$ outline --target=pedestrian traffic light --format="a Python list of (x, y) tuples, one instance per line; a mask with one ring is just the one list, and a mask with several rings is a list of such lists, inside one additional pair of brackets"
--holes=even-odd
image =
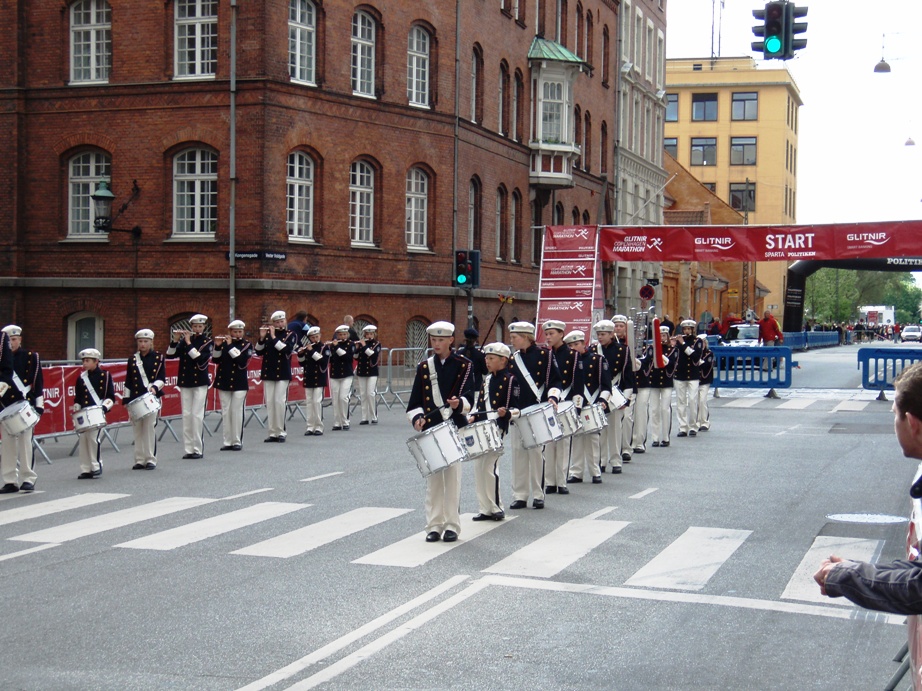
[(455, 262), (454, 283), (456, 287), (467, 289), (473, 288), (473, 267), (470, 258), (470, 252), (467, 250), (457, 250), (455, 254)]
[(786, 11), (785, 26), (784, 51), (783, 59), (787, 60), (792, 59), (795, 55), (795, 51), (802, 49), (807, 45), (807, 38), (796, 38), (797, 34), (805, 33), (807, 29), (807, 22), (797, 22), (796, 20), (806, 16), (808, 12), (808, 7), (796, 7), (792, 2), (785, 6)]
[(764, 59), (785, 59), (785, 25), (787, 17), (786, 2), (768, 2), (763, 9), (753, 10), (753, 16), (757, 19), (762, 20), (762, 25), (755, 26), (752, 30), (753, 34), (763, 40), (751, 43), (753, 51), (762, 52)]

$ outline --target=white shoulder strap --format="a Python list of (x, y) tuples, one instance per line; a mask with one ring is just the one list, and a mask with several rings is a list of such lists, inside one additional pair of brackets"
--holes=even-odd
[(81, 378), (91, 398), (96, 406), (101, 406), (102, 404), (101, 400), (98, 395), (90, 380), (88, 371), (84, 370), (81, 374)]
[(149, 390), (150, 386), (150, 383), (143, 365), (143, 363), (139, 352), (136, 352), (134, 356), (136, 365), (139, 372), (139, 375), (144, 386), (145, 391)]
[(543, 393), (543, 387), (537, 387), (521, 356), (521, 351), (518, 351), (512, 356), (521, 374), (537, 399), (540, 403)]

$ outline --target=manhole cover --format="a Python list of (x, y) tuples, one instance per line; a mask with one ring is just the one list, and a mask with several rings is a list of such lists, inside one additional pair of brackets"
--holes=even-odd
[(838, 522), (868, 524), (891, 524), (904, 523), (908, 521), (907, 517), (883, 514), (861, 513), (850, 513), (848, 514), (835, 514), (827, 515), (827, 519)]

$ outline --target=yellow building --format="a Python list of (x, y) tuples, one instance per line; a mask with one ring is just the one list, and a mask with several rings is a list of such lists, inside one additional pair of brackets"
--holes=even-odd
[[(664, 129), (664, 148), (718, 197), (743, 214), (745, 224), (796, 224), (798, 114), (802, 103), (799, 90), (786, 67), (776, 68), (747, 57), (722, 58), (672, 59), (666, 61), (666, 115)], [(787, 264), (780, 262), (757, 262), (742, 273), (750, 279), (738, 287), (740, 310), (768, 308), (782, 321)], [(757, 299), (756, 280), (770, 290), (762, 302)]]

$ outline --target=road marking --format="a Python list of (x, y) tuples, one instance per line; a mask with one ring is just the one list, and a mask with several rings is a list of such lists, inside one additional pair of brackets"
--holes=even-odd
[(226, 533), (311, 506), (310, 504), (300, 504), (273, 502), (265, 502), (230, 512), (119, 544), (116, 547), (167, 551)]
[(764, 399), (762, 398), (744, 398), (742, 399), (735, 399), (725, 404), (721, 407), (732, 408), (750, 408), (756, 405)]
[(16, 552), (0, 556), (0, 561), (4, 561), (23, 556), (36, 552), (45, 550), (51, 548), (61, 546), (56, 543), (51, 543), (49, 544), (42, 544)]
[(623, 521), (606, 521), (574, 519), (513, 553), (495, 564), (485, 569), (484, 572), (540, 578), (550, 578), (569, 566), (631, 523)]
[(19, 499), (33, 495), (38, 495), (46, 492), (42, 490), (36, 490), (30, 493), (28, 492), (20, 492), (7, 494), (0, 496), (0, 502), (1, 502)]
[(658, 488), (649, 488), (647, 489), (635, 494), (628, 497), (630, 499), (640, 499), (658, 490)]
[(51, 528), (9, 538), (16, 541), (61, 543), (170, 514), (216, 501), (211, 499), (188, 497), (172, 497), (159, 501), (101, 515), (96, 517), (81, 520)]
[(126, 494), (96, 493), (86, 493), (17, 508), (0, 511), (0, 526), (34, 518), (83, 507), (130, 496)]
[(824, 536), (818, 536), (793, 574), (781, 596), (782, 599), (801, 600), (854, 608), (854, 604), (845, 598), (830, 598), (822, 595), (818, 585), (813, 579), (813, 575), (818, 569), (823, 560), (834, 554), (850, 560), (870, 562), (875, 562), (883, 546), (883, 541), (870, 539)]
[(270, 491), (273, 491), (274, 488), (263, 488), (242, 493), (221, 498), (220, 501), (225, 501), (232, 500), (249, 496)]
[(684, 533), (625, 582), (625, 585), (634, 586), (688, 590), (701, 590), (718, 569), (743, 543), (752, 531), (714, 528), (706, 528), (691, 526)]
[(802, 410), (817, 402), (817, 399), (808, 399), (800, 398), (798, 399), (789, 399), (781, 403), (777, 407), (777, 409)]
[(617, 509), (617, 507), (607, 507), (588, 515), (585, 518), (585, 520), (593, 520), (599, 518), (608, 514)]
[(840, 402), (833, 408), (831, 412), (859, 412), (864, 410), (868, 406), (869, 402), (865, 401), (846, 400)]
[(232, 552), (234, 554), (282, 558), (297, 556), (367, 528), (410, 512), (410, 509), (363, 507), (327, 519)]
[(335, 476), (343, 474), (343, 471), (337, 471), (316, 476), (300, 480), (300, 482), (309, 482), (317, 480)]
[(472, 522), (473, 512), (460, 515), (464, 529), (456, 542), (450, 543), (441, 542), (425, 543), (425, 531), (385, 547), (353, 561), (352, 563), (412, 568), (417, 567), (453, 549), (469, 542), (515, 519), (515, 516), (509, 516), (502, 522), (492, 521)]
[(416, 598), (390, 611), (319, 649), (272, 673), (243, 687), (237, 691), (260, 691), (294, 675), (313, 664), (321, 661), (365, 636), (446, 592), (469, 578), (467, 575), (456, 575)]

